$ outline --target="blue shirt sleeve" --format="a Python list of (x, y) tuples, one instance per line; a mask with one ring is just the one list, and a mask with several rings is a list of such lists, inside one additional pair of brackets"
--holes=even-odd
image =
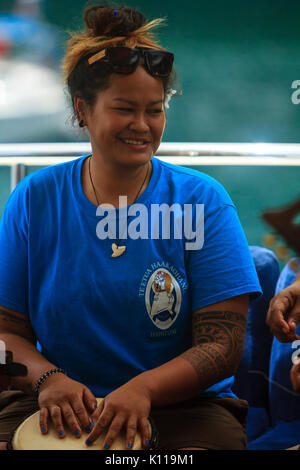
[(250, 293), (251, 297), (260, 296), (261, 290), (255, 267), (245, 235), (241, 225), (234, 205), (228, 204), (222, 204), (205, 213), (204, 220), (204, 240), (203, 247), (198, 250), (191, 250), (188, 254), (188, 270), (192, 295), (192, 312), (196, 310), (241, 294)]
[(18, 184), (18, 185), (10, 196), (6, 204), (0, 224), (0, 305), (13, 310), (19, 313), (28, 314), (28, 215), (27, 192), (24, 181)]

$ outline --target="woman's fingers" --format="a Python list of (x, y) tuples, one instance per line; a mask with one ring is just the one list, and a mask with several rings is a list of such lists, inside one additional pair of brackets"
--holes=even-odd
[(140, 420), (140, 430), (142, 439), (142, 443), (145, 448), (149, 447), (150, 445), (152, 432), (149, 420), (145, 417)]
[(93, 422), (96, 422), (98, 420), (103, 411), (104, 407), (104, 400), (102, 400), (97, 407), (97, 405), (95, 405), (93, 412), (91, 416), (91, 420), (92, 418)]
[(47, 408), (46, 407), (42, 407), (40, 410), (40, 425), (41, 433), (43, 434), (47, 434), (48, 432), (48, 419), (49, 413)]
[(61, 411), (64, 422), (72, 434), (73, 433), (77, 438), (81, 437), (82, 431), (75, 414), (70, 404), (69, 403), (65, 403), (65, 404), (61, 406)]
[(61, 439), (65, 437), (65, 432), (63, 424), (61, 408), (57, 405), (50, 405), (48, 409), (51, 418), (54, 426), (58, 435)]
[(40, 422), (41, 433), (48, 433), (48, 423), (50, 418), (56, 431), (61, 438), (65, 437), (66, 428), (77, 437), (81, 436), (83, 432), (89, 433), (92, 429), (93, 423), (90, 416), (95, 410), (97, 400), (89, 389), (84, 385), (71, 379), (63, 374), (53, 374), (43, 383), (39, 393), (38, 401), (41, 413)]
[(118, 414), (112, 421), (104, 440), (103, 445), (103, 449), (107, 450), (110, 449), (113, 443), (117, 437), (120, 433), (126, 420), (125, 417), (120, 414)]
[(93, 426), (93, 421), (94, 420), (90, 419), (89, 414), (81, 400), (79, 398), (75, 398), (71, 403), (74, 414), (76, 417), (80, 425), (81, 429), (87, 432), (90, 432)]
[(298, 339), (299, 339), (299, 337), (292, 328), (291, 329), (285, 321), (278, 318), (278, 320), (272, 325), (270, 325), (270, 330), (279, 341), (284, 343), (288, 342), (292, 342)]
[(137, 429), (137, 421), (135, 417), (134, 416), (130, 418), (127, 423), (126, 438), (125, 445), (125, 449), (129, 450), (133, 448), (134, 446), (134, 442), (136, 437)]
[(124, 445), (124, 449), (132, 449), (133, 447), (137, 431), (137, 427), (141, 428), (143, 443), (150, 442), (150, 436), (148, 420), (147, 421), (151, 406), (149, 395), (146, 389), (133, 381), (131, 381), (107, 395), (99, 405), (98, 409), (94, 411), (93, 416), (95, 423), (93, 429), (86, 439), (86, 445), (92, 445), (103, 433), (103, 449), (109, 449), (116, 438), (120, 433), (123, 428), (126, 435)]
[(144, 417), (139, 420), (139, 424), (135, 414), (126, 418), (126, 415), (120, 413), (114, 416), (112, 413), (105, 412), (99, 417), (92, 431), (87, 438), (86, 443), (87, 445), (91, 445), (105, 432), (106, 434), (103, 443), (103, 449), (109, 450), (117, 437), (124, 428), (126, 433), (124, 445), (124, 450), (129, 450), (133, 449), (137, 433), (138, 425), (139, 427), (141, 436), (142, 446), (146, 448), (149, 447), (151, 439), (151, 427), (148, 418)]
[[(86, 444), (88, 445), (92, 445), (92, 444), (110, 425), (114, 415), (113, 411), (108, 408), (106, 408), (106, 410), (102, 412), (95, 423), (91, 432), (88, 436), (86, 440)], [(96, 415), (101, 412), (97, 410), (94, 414), (94, 416), (98, 416)], [(105, 448), (108, 449), (108, 447)]]
[(282, 342), (291, 342), (300, 338), (295, 332), (296, 325), (293, 324), (295, 321), (293, 314), (290, 310), (293, 305), (291, 300), (283, 293), (279, 293), (271, 302), (267, 313), (266, 322), (270, 328), (271, 332), (275, 335), (278, 340)]
[(90, 419), (84, 407), (79, 404), (72, 406), (67, 402), (60, 406), (56, 405), (51, 405), (48, 407), (42, 407), (40, 410), (40, 429), (43, 434), (48, 434), (48, 420), (50, 415), (52, 423), (58, 434), (61, 438), (65, 437), (65, 427), (78, 438), (82, 436), (82, 429), (86, 432), (90, 432), (94, 425), (94, 421)]
[[(95, 425), (89, 428), (91, 431), (86, 440), (86, 444), (90, 445), (97, 440), (102, 433), (106, 430), (106, 435), (102, 446), (106, 450), (110, 449), (113, 443), (124, 427), (126, 427), (126, 437), (124, 445), (124, 449), (130, 450), (134, 447), (137, 431), (137, 420), (135, 416), (131, 416), (126, 422), (126, 417), (120, 413), (114, 417), (112, 412), (106, 411), (104, 415), (98, 408), (98, 419)], [(61, 406), (55, 405), (49, 406), (49, 408), (44, 407), (40, 409), (40, 429), (43, 434), (48, 434), (48, 420), (50, 416), (57, 433), (60, 438), (65, 438), (65, 433), (64, 422), (75, 436), (79, 438), (83, 434), (74, 412), (70, 405), (67, 403)], [(144, 417), (139, 420), (139, 427), (141, 435), (142, 444), (145, 448), (149, 447), (151, 439), (151, 429), (148, 418)], [(89, 431), (88, 426), (85, 430)], [(79, 414), (82, 412), (79, 409)]]
[(50, 417), (53, 424), (60, 438), (61, 437), (65, 437), (65, 427), (78, 438), (82, 436), (82, 431), (89, 433), (94, 425), (94, 421), (90, 418), (88, 413), (82, 402), (79, 398), (75, 398), (72, 402), (67, 401), (58, 405), (55, 404), (47, 406), (41, 407), (40, 412), (40, 428), (42, 433), (45, 434), (48, 432), (48, 421)]
[(85, 388), (83, 391), (83, 401), (86, 408), (90, 413), (93, 413), (97, 408), (97, 401), (93, 394), (92, 393), (88, 388)]

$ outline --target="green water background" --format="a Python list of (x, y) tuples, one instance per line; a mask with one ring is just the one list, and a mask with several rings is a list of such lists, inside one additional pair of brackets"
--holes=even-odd
[[(168, 124), (164, 137), (164, 141), (215, 142), (299, 142), (300, 105), (292, 104), (291, 96), (294, 91), (291, 87), (293, 80), (300, 80), (300, 3), (293, 0), (254, 0), (250, 1), (222, 0), (183, 2), (176, 0), (138, 0), (134, 1), (128, 0), (127, 5), (141, 10), (150, 19), (161, 17), (167, 17), (167, 26), (160, 29), (159, 38), (164, 46), (175, 53), (175, 64), (178, 77), (178, 88), (183, 91), (182, 97), (174, 100), (168, 112)], [(82, 13), (85, 6), (97, 3), (80, 0), (43, 0), (42, 9), (45, 20), (55, 25), (64, 33), (62, 44), (63, 51), (68, 31), (80, 30), (83, 26)], [(0, 0), (0, 13), (11, 11), (12, 0)]]

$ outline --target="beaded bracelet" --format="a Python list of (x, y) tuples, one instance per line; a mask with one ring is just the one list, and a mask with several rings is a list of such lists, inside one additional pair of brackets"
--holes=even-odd
[(53, 374), (56, 373), (62, 373), (66, 375), (66, 373), (63, 369), (59, 368), (55, 368), (48, 371), (41, 375), (41, 377), (37, 380), (36, 385), (34, 391), (37, 396), (38, 394), (38, 392), (41, 386), (47, 378), (48, 377)]

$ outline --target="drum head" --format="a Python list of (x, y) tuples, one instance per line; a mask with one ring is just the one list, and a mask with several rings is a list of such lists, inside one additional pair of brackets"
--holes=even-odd
[[(87, 446), (85, 443), (88, 433), (83, 432), (80, 438), (78, 438), (65, 426), (65, 438), (59, 438), (53, 425), (49, 420), (48, 428), (48, 432), (46, 435), (42, 434), (40, 430), (39, 417), (40, 411), (38, 411), (28, 417), (17, 427), (12, 436), (10, 442), (10, 447), (14, 450), (98, 450), (102, 449), (103, 444), (106, 433), (105, 431), (91, 446)], [(111, 444), (110, 450), (125, 450), (125, 432), (121, 432), (112, 445)], [(142, 443), (140, 435), (137, 433), (132, 450), (142, 450)], [(98, 403), (102, 400), (101, 399), (97, 399)]]

